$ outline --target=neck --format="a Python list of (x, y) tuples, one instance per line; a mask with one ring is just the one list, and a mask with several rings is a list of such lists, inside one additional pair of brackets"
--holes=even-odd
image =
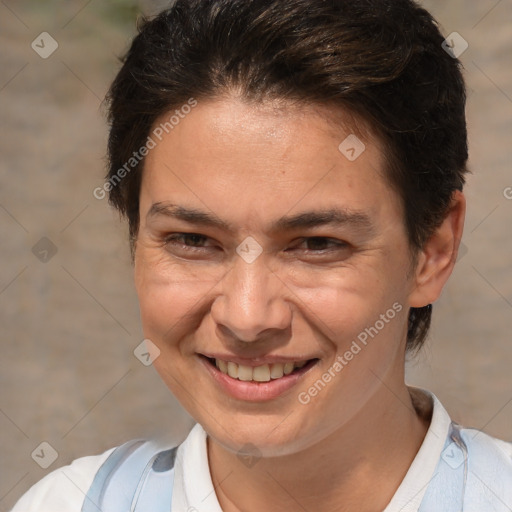
[(285, 456), (260, 459), (257, 464), (249, 468), (240, 463), (236, 454), (225, 449), (208, 436), (208, 453), (211, 475), (222, 510), (228, 512), (271, 510), (277, 512), (302, 509), (320, 512), (336, 510), (342, 512), (357, 510), (361, 512), (383, 510), (396, 492), (420, 447), (428, 429), (429, 419), (420, 416), (415, 409), (407, 387), (402, 383), (399, 389), (381, 388), (359, 414), (341, 428), (320, 442), (300, 452)]

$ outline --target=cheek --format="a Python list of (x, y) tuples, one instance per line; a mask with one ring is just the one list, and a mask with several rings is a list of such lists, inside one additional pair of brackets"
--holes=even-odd
[[(332, 425), (339, 425), (353, 417), (368, 401), (387, 378), (390, 368), (402, 365), (407, 319), (407, 314), (402, 290), (386, 281), (378, 281), (375, 277), (364, 282), (354, 277), (350, 279), (347, 272), (344, 278), (326, 283), (308, 291), (302, 290), (301, 301), (308, 305), (307, 314), (316, 327), (322, 330), (328, 356), (322, 368), (322, 373), (305, 383), (298, 400), (311, 414), (304, 418), (304, 426), (314, 430), (318, 416), (326, 417), (323, 434), (329, 434)], [(326, 407), (326, 404), (338, 404), (342, 407)]]
[(188, 268), (186, 273), (180, 265), (171, 264), (165, 255), (145, 254), (141, 251), (135, 265), (135, 283), (139, 301), (142, 323), (145, 336), (153, 341), (158, 345), (162, 345), (164, 341), (169, 344), (187, 329), (190, 330), (191, 323), (207, 297), (208, 293), (222, 278), (222, 272), (202, 268), (200, 273), (198, 269)]
[[(362, 268), (345, 268), (338, 271), (323, 274), (318, 273), (315, 280), (315, 286), (305, 287), (297, 283), (290, 283), (290, 288), (298, 299), (297, 303), (304, 315), (310, 318), (312, 323), (320, 329), (326, 340), (342, 349), (359, 335), (379, 321), (381, 315), (385, 315), (385, 319), (393, 317), (382, 331), (389, 331), (388, 327), (397, 316), (393, 304), (402, 302), (404, 298), (404, 290), (396, 282), (385, 279), (380, 270), (369, 265)], [(382, 327), (380, 321), (377, 327)]]

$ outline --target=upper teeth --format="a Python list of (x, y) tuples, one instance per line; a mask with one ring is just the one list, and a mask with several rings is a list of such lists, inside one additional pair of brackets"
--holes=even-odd
[(259, 366), (253, 367), (242, 365), (229, 361), (229, 362), (218, 359), (215, 359), (215, 364), (220, 371), (234, 378), (244, 381), (250, 381), (265, 382), (282, 377), (291, 373), (294, 369), (303, 367), (308, 361), (280, 363), (266, 364)]

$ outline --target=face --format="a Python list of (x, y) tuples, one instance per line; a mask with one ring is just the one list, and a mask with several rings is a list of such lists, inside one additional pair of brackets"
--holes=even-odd
[(160, 352), (153, 365), (180, 402), (217, 442), (234, 451), (251, 442), (265, 455), (293, 453), (315, 444), (361, 413), (384, 383), (403, 382), (403, 366), (408, 306), (412, 286), (409, 279), (410, 255), (400, 199), (384, 178), (382, 151), (376, 138), (358, 136), (366, 147), (359, 156), (352, 137), (340, 151), (339, 146), (351, 133), (350, 129), (329, 122), (322, 108), (277, 108), (270, 104), (254, 106), (234, 98), (199, 103), (164, 135), (146, 157), (140, 196), (140, 225), (135, 251), (135, 277), (145, 337), (157, 346)]

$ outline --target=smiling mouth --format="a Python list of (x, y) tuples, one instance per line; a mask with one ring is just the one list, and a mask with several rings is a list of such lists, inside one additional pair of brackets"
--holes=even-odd
[(234, 362), (203, 356), (211, 365), (216, 367), (222, 373), (234, 379), (250, 382), (268, 382), (272, 380), (276, 380), (291, 374), (300, 372), (302, 373), (306, 371), (318, 361), (318, 358), (294, 362), (265, 364), (255, 367), (238, 364)]

